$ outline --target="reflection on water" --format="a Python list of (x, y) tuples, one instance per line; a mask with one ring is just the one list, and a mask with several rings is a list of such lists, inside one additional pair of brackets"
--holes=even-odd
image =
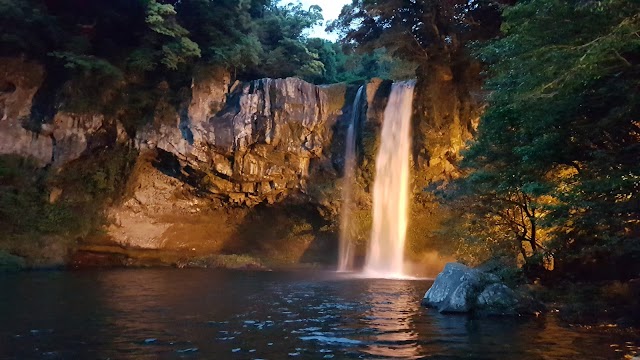
[(420, 299), (431, 283), (419, 281), (347, 278), (327, 273), (281, 272), (265, 273), (156, 269), (65, 273), (61, 272), (0, 275), (0, 359), (174, 359), (191, 358), (214, 359), (386, 359), (620, 359), (625, 355), (633, 355), (640, 343), (639, 335), (614, 329), (589, 329), (562, 327), (553, 318), (528, 320), (499, 318), (478, 320), (460, 316), (445, 316), (419, 306)]
[(418, 334), (413, 323), (413, 319), (420, 309), (414, 295), (411, 291), (410, 283), (403, 281), (382, 280), (369, 283), (366, 299), (370, 307), (364, 314), (362, 321), (369, 328), (375, 330), (374, 341), (362, 350), (367, 354), (384, 357), (413, 359), (420, 357), (421, 348), (418, 342)]

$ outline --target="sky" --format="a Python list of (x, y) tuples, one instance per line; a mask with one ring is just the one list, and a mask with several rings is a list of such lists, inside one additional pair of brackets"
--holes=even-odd
[[(319, 5), (323, 10), (324, 23), (325, 22), (336, 19), (340, 13), (343, 6), (352, 1), (350, 0), (301, 0), (302, 4), (306, 7), (313, 5)], [(318, 26), (312, 29), (309, 34), (310, 37), (319, 37), (334, 41), (337, 40), (337, 34), (329, 34), (324, 31), (325, 25), (323, 24), (322, 26)], [(281, 3), (294, 2), (292, 1), (282, 0)]]

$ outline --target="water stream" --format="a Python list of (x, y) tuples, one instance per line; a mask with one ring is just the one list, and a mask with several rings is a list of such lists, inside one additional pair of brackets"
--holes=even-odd
[(347, 133), (345, 149), (344, 172), (343, 178), (342, 197), (343, 201), (341, 211), (340, 237), (339, 248), (338, 271), (349, 271), (353, 270), (353, 263), (354, 253), (353, 244), (350, 233), (352, 198), (353, 183), (355, 179), (356, 159), (356, 127), (358, 123), (360, 112), (360, 105), (364, 90), (364, 86), (361, 86), (358, 90), (353, 103), (351, 121)]
[(391, 93), (385, 111), (381, 134), (381, 141), (376, 160), (376, 171), (373, 194), (373, 226), (365, 263), (364, 274), (372, 277), (399, 278), (403, 277), (404, 253), (409, 195), (409, 158), (411, 143), (410, 136), (414, 81), (393, 83)]

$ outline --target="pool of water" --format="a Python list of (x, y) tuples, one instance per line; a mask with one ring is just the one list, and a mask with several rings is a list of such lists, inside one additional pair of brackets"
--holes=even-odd
[(424, 280), (388, 280), (355, 278), (327, 272), (242, 272), (189, 269), (130, 269), (101, 271), (22, 273), (0, 276), (0, 359), (180, 359), (376, 359), (380, 358), (435, 359), (621, 359), (634, 353), (640, 345), (640, 335), (612, 328), (588, 328), (563, 326), (552, 316), (534, 319), (489, 318), (481, 319), (439, 314), (433, 310), (420, 307), (420, 300), (432, 282)]

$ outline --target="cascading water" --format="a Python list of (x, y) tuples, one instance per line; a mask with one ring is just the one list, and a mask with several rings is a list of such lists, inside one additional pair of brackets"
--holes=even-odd
[(409, 158), (411, 142), (410, 135), (413, 95), (415, 81), (393, 83), (391, 93), (384, 114), (384, 120), (382, 126), (380, 147), (376, 160), (376, 173), (373, 194), (373, 226), (364, 269), (364, 274), (372, 277), (403, 277), (404, 249), (406, 235), (409, 191)]
[(347, 133), (345, 149), (344, 168), (342, 195), (343, 201), (341, 211), (340, 238), (338, 266), (338, 271), (349, 271), (353, 269), (353, 264), (354, 250), (349, 231), (351, 220), (351, 201), (353, 184), (355, 179), (356, 155), (356, 128), (361, 110), (360, 105), (365, 86), (361, 86), (358, 90), (353, 104), (351, 121)]

